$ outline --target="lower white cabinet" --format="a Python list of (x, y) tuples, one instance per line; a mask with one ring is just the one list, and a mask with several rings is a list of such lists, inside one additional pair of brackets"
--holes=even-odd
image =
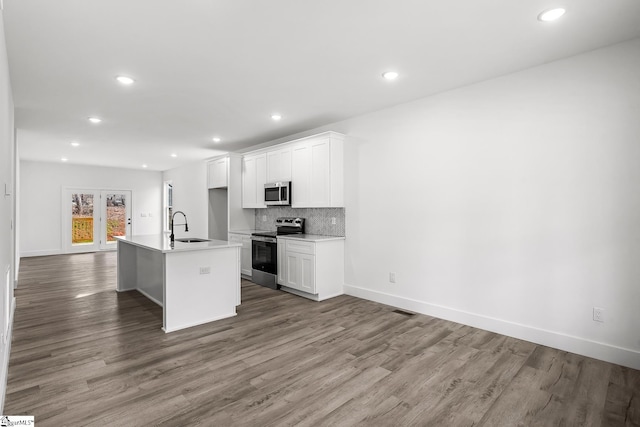
[(286, 270), (285, 275), (285, 286), (300, 290), (312, 294), (316, 294), (315, 277), (315, 256), (313, 255), (287, 251), (285, 257), (285, 266)]
[(252, 277), (252, 259), (251, 244), (251, 240), (250, 236), (245, 234), (239, 233), (233, 233), (229, 232), (228, 235), (228, 241), (242, 244), (241, 255), (241, 274), (248, 277)]
[(302, 240), (294, 237), (278, 236), (278, 283), (282, 286), (282, 290), (318, 301), (343, 294), (344, 268), (344, 238), (320, 238), (316, 240)]

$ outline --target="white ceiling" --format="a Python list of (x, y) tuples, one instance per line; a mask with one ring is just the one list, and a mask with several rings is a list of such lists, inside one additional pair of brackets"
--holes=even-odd
[[(250, 0), (56, 0), (4, 0), (4, 21), (21, 159), (57, 161), (66, 156), (70, 163), (140, 168), (144, 162), (152, 170), (165, 170), (227, 151), (234, 151), (305, 130), (640, 36), (640, 0), (388, 0)], [(554, 23), (538, 22), (537, 14), (556, 5), (567, 9), (566, 15)], [(392, 68), (400, 72), (400, 78), (392, 83), (381, 79), (381, 73)], [(138, 80), (133, 86), (123, 87), (114, 80), (120, 73)], [(86, 118), (96, 115), (104, 122), (92, 126)], [(279, 122), (272, 121), (270, 115), (277, 110), (284, 118)], [(211, 141), (216, 134), (224, 140), (217, 145)], [(73, 139), (81, 144), (77, 149), (69, 146)]]

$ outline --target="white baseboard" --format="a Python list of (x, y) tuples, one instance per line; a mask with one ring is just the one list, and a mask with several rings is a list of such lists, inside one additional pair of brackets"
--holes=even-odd
[(223, 319), (236, 316), (235, 307), (232, 313), (225, 314), (217, 316), (204, 320), (193, 323), (186, 324), (178, 326), (169, 329), (162, 327), (163, 331), (166, 333), (174, 332), (180, 330), (192, 327), (201, 325)]
[(2, 356), (0, 362), (0, 414), (4, 414), (4, 407), (7, 385), (9, 363), (11, 348), (13, 324), (14, 315), (16, 304), (15, 296), (12, 300), (8, 332), (4, 340), (0, 340), (0, 345), (2, 348), (0, 352)]
[(50, 249), (48, 250), (26, 251), (22, 251), (20, 252), (20, 256), (21, 258), (26, 257), (47, 256), (52, 255), (59, 255), (64, 253), (59, 249)]
[(640, 370), (640, 352), (633, 350), (574, 336), (490, 317), (424, 302), (399, 296), (345, 284), (344, 288), (345, 294), (416, 312), (512, 337), (601, 360)]

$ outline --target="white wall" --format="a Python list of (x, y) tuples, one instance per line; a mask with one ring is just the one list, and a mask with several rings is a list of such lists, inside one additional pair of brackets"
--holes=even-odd
[[(640, 118), (640, 39), (614, 46), (346, 121), (331, 128), (348, 133), (355, 140), (347, 159), (347, 282), (351, 293), (538, 342), (640, 368)], [(592, 321), (593, 306), (605, 308), (605, 323)], [(396, 272), (397, 284), (388, 283), (389, 272)]]
[(13, 294), (16, 267), (15, 250), (15, 208), (14, 204), (15, 196), (15, 163), (14, 122), (14, 111), (6, 51), (3, 16), (0, 10), (0, 412), (2, 412), (6, 387), (13, 312), (15, 306)]
[(57, 254), (62, 253), (64, 247), (61, 233), (62, 189), (66, 187), (77, 187), (89, 189), (99, 189), (132, 190), (132, 234), (155, 234), (161, 232), (162, 183), (161, 172), (147, 171), (43, 162), (20, 161), (20, 244), (21, 256), (33, 256)]
[[(207, 176), (206, 161), (198, 161), (173, 169), (163, 172), (162, 177), (162, 181), (171, 181), (173, 188), (173, 203), (174, 211), (183, 211), (187, 217), (189, 228), (189, 233), (184, 233), (184, 227), (180, 226), (175, 226), (175, 234), (177, 238), (184, 237), (191, 237), (208, 238), (208, 201)], [(176, 224), (184, 223), (182, 215), (176, 215)]]

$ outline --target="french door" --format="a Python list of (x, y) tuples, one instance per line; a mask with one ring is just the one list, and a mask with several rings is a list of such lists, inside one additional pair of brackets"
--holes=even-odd
[(65, 253), (86, 252), (91, 252), (99, 250), (115, 249), (117, 244), (116, 236), (126, 236), (131, 234), (131, 190), (104, 190), (68, 188), (63, 191), (63, 225), (62, 229)]

